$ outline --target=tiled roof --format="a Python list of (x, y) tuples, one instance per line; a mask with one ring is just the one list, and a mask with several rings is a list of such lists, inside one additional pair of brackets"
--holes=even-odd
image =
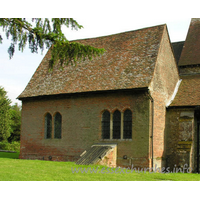
[(182, 81), (178, 90), (178, 92), (174, 100), (170, 106), (196, 106), (200, 105), (200, 79), (199, 68), (200, 60), (200, 18), (193, 18), (191, 21), (188, 33), (182, 49), (182, 52), (179, 60), (179, 64), (180, 76), (182, 80)]
[(102, 56), (94, 58), (91, 61), (87, 60), (78, 64), (75, 66), (68, 65), (62, 70), (56, 65), (51, 73), (48, 70), (48, 64), (50, 57), (50, 52), (49, 50), (39, 66), (25, 89), (18, 98), (32, 97), (37, 96), (61, 94), (82, 92), (111, 90), (124, 89), (139, 88), (148, 87), (152, 79), (155, 65), (160, 44), (164, 29), (166, 25), (157, 26), (133, 31), (107, 36), (96, 38), (80, 40), (76, 41), (78, 42), (100, 48), (104, 48), (106, 51)]
[(182, 42), (176, 42), (172, 43), (173, 50), (176, 61), (177, 65), (178, 64), (182, 50), (184, 43), (184, 41), (180, 41)]
[(80, 158), (76, 163), (76, 164), (81, 165), (86, 165), (95, 164), (99, 161), (107, 154), (110, 149), (112, 149), (112, 146), (108, 146), (102, 145), (104, 146), (93, 146), (87, 151), (83, 152), (83, 153)]
[(200, 27), (200, 18), (193, 18), (191, 21), (188, 33), (183, 48), (179, 62), (178, 66), (191, 65), (200, 64)]
[(181, 77), (182, 81), (178, 90), (178, 92), (174, 100), (170, 106), (195, 106), (200, 105), (200, 76), (198, 73), (197, 75), (193, 75), (183, 76)]

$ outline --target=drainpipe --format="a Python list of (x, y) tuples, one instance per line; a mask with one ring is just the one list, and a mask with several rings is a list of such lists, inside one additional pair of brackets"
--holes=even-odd
[(200, 113), (198, 110), (197, 115), (197, 173), (199, 173), (199, 139), (200, 125)]
[(200, 109), (198, 105), (195, 110), (195, 116), (197, 120), (197, 150), (196, 148), (197, 156), (197, 160), (196, 158), (197, 164), (197, 173), (199, 173), (199, 142), (200, 136), (199, 138), (200, 130)]
[(154, 101), (151, 95), (149, 89), (148, 91), (148, 96), (151, 102), (151, 109), (152, 119), (151, 126), (152, 124), (151, 134), (150, 138), (152, 139), (151, 146), (152, 144), (152, 149), (151, 147), (152, 153), (152, 158), (151, 162), (152, 168), (153, 170), (153, 135), (154, 127), (153, 129), (154, 125)]

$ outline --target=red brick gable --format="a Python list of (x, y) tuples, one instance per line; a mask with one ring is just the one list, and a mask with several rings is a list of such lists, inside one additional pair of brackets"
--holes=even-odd
[(165, 25), (152, 27), (123, 33), (107, 36), (96, 38), (80, 40), (76, 41), (78, 42), (100, 48), (103, 48), (107, 51), (100, 57), (93, 58), (92, 61), (87, 60), (78, 64), (75, 66), (67, 65), (62, 71), (58, 66), (54, 66), (53, 72), (48, 72), (48, 64), (51, 54), (49, 50), (23, 92), (18, 98), (22, 98), (38, 96), (72, 93), (82, 92), (111, 90), (124, 89), (139, 88), (148, 87), (152, 79), (159, 49)]

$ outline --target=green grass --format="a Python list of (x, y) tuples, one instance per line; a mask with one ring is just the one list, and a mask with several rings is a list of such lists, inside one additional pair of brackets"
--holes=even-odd
[[(19, 153), (8, 153), (0, 152), (0, 181), (166, 181), (170, 180), (171, 181), (200, 181), (200, 174), (174, 173), (170, 173), (166, 174), (160, 173), (152, 173), (144, 172), (140, 173), (134, 172), (128, 174), (126, 173), (119, 173), (120, 171), (119, 169), (117, 173), (106, 173), (108, 172), (106, 168), (102, 166), (93, 165), (91, 166), (83, 166), (77, 165), (72, 162), (58, 162), (52, 161), (30, 160), (24, 160), (18, 159)], [(98, 169), (97, 173), (80, 173), (82, 172), (76, 173), (72, 173), (72, 168), (77, 168), (80, 167), (87, 169), (88, 167)], [(102, 170), (103, 174), (99, 172)]]

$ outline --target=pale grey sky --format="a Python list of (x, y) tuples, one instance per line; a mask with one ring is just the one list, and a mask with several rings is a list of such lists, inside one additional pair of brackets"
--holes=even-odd
[[(113, 34), (163, 24), (167, 24), (170, 37), (172, 42), (185, 40), (191, 18), (196, 17), (194, 14), (199, 12), (198, 7), (192, 6), (191, 0), (189, 4), (184, 1), (160, 1), (156, 0), (148, 1), (141, 1), (137, 2), (128, 0), (120, 1), (89, 1), (74, 1), (66, 4), (65, 8), (57, 1), (59, 5), (52, 5), (47, 9), (54, 10), (59, 7), (59, 12), (56, 12), (56, 16), (54, 12), (47, 12), (47, 16), (44, 16), (42, 8), (39, 8), (38, 13), (43, 13), (38, 17), (67, 17), (70, 16), (77, 20), (78, 23), (84, 26), (84, 29), (77, 31), (72, 31), (69, 29), (64, 29), (67, 39), (71, 40), (94, 37)], [(23, 54), (16, 49), (14, 57), (10, 60), (7, 51), (10, 41), (5, 38), (4, 37), (3, 44), (0, 44), (0, 86), (4, 87), (13, 103), (17, 102), (21, 104), (21, 101), (16, 100), (17, 96), (24, 90), (30, 79), (45, 55), (46, 50), (42, 56), (39, 50), (39, 54), (32, 54), (28, 48), (28, 44)], [(24, 12), (23, 16), (18, 16), (18, 11), (16, 16), (7, 16), (6, 12), (1, 13), (0, 17), (36, 17), (33, 10), (38, 7), (35, 5), (27, 11)], [(15, 5), (15, 0), (14, 2), (13, 8)]]

